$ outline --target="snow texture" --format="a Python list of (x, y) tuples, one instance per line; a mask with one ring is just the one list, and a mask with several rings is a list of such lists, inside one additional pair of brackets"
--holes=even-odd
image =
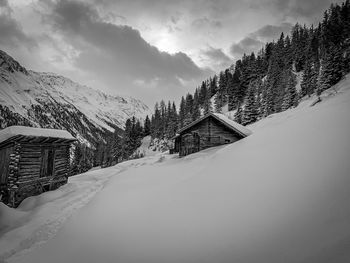
[(65, 130), (51, 129), (37, 128), (22, 126), (11, 126), (1, 130), (0, 131), (0, 143), (7, 140), (8, 139), (18, 135), (32, 136), (37, 137), (42, 137), (59, 138), (72, 140), (76, 140), (69, 132)]
[(310, 107), (315, 97), (302, 101), (298, 107), (269, 117), (249, 126), (253, 134), (233, 144), (212, 148), (181, 158), (174, 155), (158, 155), (122, 163), (110, 168), (96, 170), (69, 179), (69, 183), (55, 191), (27, 199), (17, 210), (0, 207), (5, 217), (15, 212), (13, 225), (2, 231), (0, 241), (0, 254), (8, 263), (56, 262), (181, 263), (233, 263), (304, 263), (308, 262), (327, 263), (331, 262), (344, 263), (350, 262), (350, 164), (349, 160), (350, 148), (350, 80), (349, 76), (335, 87), (336, 93), (331, 90), (322, 94), (322, 102)]
[(152, 139), (150, 135), (149, 135), (147, 136), (146, 136), (142, 139), (140, 147), (137, 148), (131, 157), (137, 157), (142, 156), (142, 157), (159, 155), (160, 154), (168, 150), (169, 148), (168, 143), (169, 145), (169, 141), (165, 139), (157, 139), (159, 138)]

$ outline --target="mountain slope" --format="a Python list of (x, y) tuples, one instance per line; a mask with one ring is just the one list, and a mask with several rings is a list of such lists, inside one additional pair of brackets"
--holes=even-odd
[(11, 57), (4, 52), (0, 50), (0, 128), (15, 124), (28, 125), (40, 127), (61, 128), (65, 128), (74, 134), (81, 141), (89, 144), (104, 136), (105, 133), (113, 132), (115, 128), (123, 129), (126, 119), (134, 115), (138, 118), (144, 118), (150, 112), (147, 106), (139, 100), (132, 98), (125, 98), (118, 96), (113, 96), (86, 86), (81, 85), (67, 78), (51, 73), (41, 73), (27, 70)]
[[(250, 126), (253, 131), (251, 136), (230, 145), (213, 148), (181, 158), (167, 155), (144, 158), (122, 163), (110, 168), (89, 172), (77, 178), (59, 190), (26, 200), (15, 213), (20, 226), (4, 234), (0, 243), (10, 244), (23, 234), (26, 241), (12, 249), (28, 248), (29, 253), (19, 253), (6, 260), (10, 262), (96, 262), (171, 263), (208, 262), (229, 263), (233, 262), (250, 263), (305, 263), (310, 262), (327, 263), (331, 262), (346, 263), (350, 261), (350, 175), (350, 142), (348, 138), (350, 133), (350, 74), (346, 79), (322, 95), (322, 102), (310, 107), (314, 98), (303, 100), (298, 107), (273, 115)], [(56, 235), (46, 243), (35, 249), (27, 244), (48, 240), (42, 227), (30, 236), (25, 236), (38, 221), (45, 222), (44, 218), (50, 218), (52, 210), (60, 215), (60, 208), (67, 204), (72, 205), (72, 200), (66, 196), (73, 192), (77, 196), (74, 183), (97, 180), (101, 182), (110, 176), (98, 194), (60, 229)], [(50, 226), (44, 225), (49, 235), (57, 230), (55, 222), (50, 221)], [(22, 211), (36, 211), (23, 216)], [(13, 209), (6, 208), (8, 214), (14, 213)]]

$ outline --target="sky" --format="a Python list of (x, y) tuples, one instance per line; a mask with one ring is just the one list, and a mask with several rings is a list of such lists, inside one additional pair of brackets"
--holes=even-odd
[(231, 65), (244, 54), (261, 49), (265, 42), (278, 38), (282, 32), (289, 33), (292, 26), (297, 22), (308, 25), (320, 22), (324, 12), (332, 2), (342, 2), (333, 0), (186, 0), (69, 0), (0, 0), (0, 49), (12, 56), (28, 69), (53, 72), (67, 77), (82, 84), (113, 94), (133, 97), (143, 100), (148, 106), (153, 107), (154, 103), (162, 99), (177, 101), (188, 92), (192, 92), (207, 78)]

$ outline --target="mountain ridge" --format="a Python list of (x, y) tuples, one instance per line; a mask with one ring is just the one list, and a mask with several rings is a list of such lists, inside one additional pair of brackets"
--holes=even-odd
[(0, 50), (0, 129), (13, 125), (21, 125), (48, 128), (63, 128), (68, 130), (81, 142), (89, 146), (94, 145), (98, 141), (103, 140), (116, 129), (121, 132), (124, 128), (125, 120), (133, 116), (142, 119), (150, 112), (149, 108), (140, 100), (130, 97), (123, 97), (109, 94), (87, 86), (77, 83), (66, 77), (50, 72), (39, 72), (28, 70), (13, 58), (5, 52)]

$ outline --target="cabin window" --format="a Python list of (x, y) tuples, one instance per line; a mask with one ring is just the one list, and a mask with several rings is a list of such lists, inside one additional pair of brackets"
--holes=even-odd
[(54, 171), (54, 149), (44, 148), (42, 151), (41, 172), (40, 175), (40, 177), (45, 177), (52, 176)]

